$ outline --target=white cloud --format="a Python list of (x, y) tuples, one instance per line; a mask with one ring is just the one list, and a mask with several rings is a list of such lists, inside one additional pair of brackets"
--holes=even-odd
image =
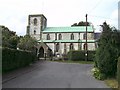
[[(88, 20), (94, 24), (96, 26), (101, 24), (107, 19), (105, 18), (96, 17), (94, 16), (99, 16), (116, 19), (116, 11), (113, 11), (117, 9), (116, 5), (118, 0), (90, 0), (92, 1), (84, 0), (0, 0), (0, 13), (1, 11), (0, 18), (0, 24), (4, 25), (11, 29), (12, 30), (17, 32), (17, 34), (21, 35), (25, 35), (26, 33), (26, 28), (28, 21), (28, 15), (31, 14), (39, 14), (44, 13), (48, 20), (48, 26), (69, 26), (74, 23), (77, 22), (81, 21), (85, 21), (85, 14), (88, 13)], [(109, 22), (112, 23), (114, 22), (112, 21)], [(117, 22), (115, 21), (114, 21), (115, 24)], [(108, 18), (107, 20), (109, 21)], [(98, 3), (99, 2), (101, 3)]]

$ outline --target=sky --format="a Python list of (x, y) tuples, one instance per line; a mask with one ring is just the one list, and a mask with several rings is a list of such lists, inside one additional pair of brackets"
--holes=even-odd
[(118, 4), (119, 0), (0, 0), (0, 25), (3, 25), (7, 27), (11, 30), (16, 32), (18, 36), (19, 35), (25, 35), (26, 33), (26, 28), (28, 24), (28, 15), (33, 14), (44, 14), (47, 19), (47, 27), (59, 27), (70, 26), (74, 23), (77, 23), (81, 21), (85, 21), (85, 15), (88, 14), (88, 22), (91, 22), (94, 26), (97, 32), (98, 30), (99, 32), (99, 25), (103, 25), (101, 24), (105, 21), (111, 26), (118, 28)]

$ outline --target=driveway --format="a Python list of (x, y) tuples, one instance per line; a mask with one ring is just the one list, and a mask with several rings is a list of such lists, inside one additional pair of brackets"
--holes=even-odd
[(5, 75), (3, 75), (3, 88), (108, 88), (103, 81), (100, 81), (93, 78), (95, 77), (92, 77), (91, 70), (93, 67), (93, 65), (91, 64), (72, 64), (56, 62), (45, 61), (43, 62), (38, 61), (38, 62), (34, 64), (16, 71), (14, 71)]

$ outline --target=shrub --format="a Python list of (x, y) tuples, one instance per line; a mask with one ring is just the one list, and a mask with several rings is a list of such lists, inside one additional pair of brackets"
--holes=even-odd
[(116, 75), (117, 67), (117, 60), (115, 60), (116, 55), (113, 53), (115, 53), (114, 50), (111, 49), (111, 46), (110, 48), (108, 44), (107, 46), (101, 47), (98, 48), (96, 54), (95, 61), (96, 65), (95, 65), (98, 69), (99, 67), (99, 69), (101, 73), (106, 75), (107, 77), (111, 77), (110, 78), (115, 76)]
[(88, 59), (89, 61), (93, 61), (93, 60), (95, 56), (96, 51), (88, 51)]
[(82, 62), (85, 58), (85, 56), (84, 51), (71, 51), (69, 52), (68, 53), (68, 59), (70, 60), (79, 61), (77, 60), (82, 60)]
[(5, 48), (2, 48), (2, 72), (10, 71), (18, 68), (26, 66), (33, 62), (35, 60), (36, 56), (34, 53), (26, 51), (22, 51)]
[(96, 79), (103, 80), (106, 78), (105, 74), (102, 74), (98, 68), (94, 68), (90, 71), (92, 71), (93, 75)]
[[(69, 51), (67, 55), (69, 60), (80, 61), (84, 61), (85, 59), (85, 51), (70, 51), (70, 53)], [(88, 51), (88, 61), (93, 61), (94, 57), (95, 51)]]
[(118, 84), (119, 90), (120, 90), (120, 58), (119, 56), (118, 63), (117, 74)]

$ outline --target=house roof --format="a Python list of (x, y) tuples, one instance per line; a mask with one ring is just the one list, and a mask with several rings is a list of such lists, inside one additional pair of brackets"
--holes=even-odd
[[(73, 27), (46, 27), (43, 31), (43, 33), (69, 33), (73, 32), (73, 33), (86, 32), (86, 26), (75, 26)], [(91, 26), (87, 26), (87, 31), (90, 32), (94, 32), (94, 28)]]
[[(85, 43), (87, 41), (83, 40), (38, 40), (38, 42), (51, 43), (79, 43), (77, 42), (81, 43)], [(87, 40), (88, 43), (95, 43), (95, 40)]]

